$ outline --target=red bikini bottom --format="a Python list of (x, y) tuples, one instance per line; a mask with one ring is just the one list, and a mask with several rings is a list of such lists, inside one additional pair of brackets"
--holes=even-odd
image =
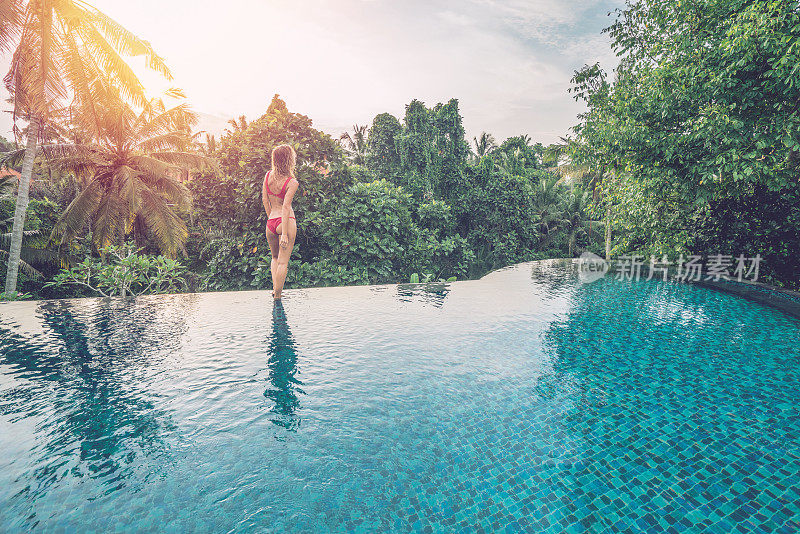
[[(274, 234), (278, 234), (276, 230), (279, 225), (280, 225), (282, 221), (282, 217), (275, 217), (277, 218), (268, 219), (267, 224), (267, 229)], [(296, 219), (292, 216), (289, 216), (290, 219)]]

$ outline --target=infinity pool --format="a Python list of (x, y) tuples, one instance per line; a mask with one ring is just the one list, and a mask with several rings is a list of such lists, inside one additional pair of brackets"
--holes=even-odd
[(135, 300), (82, 300), (0, 304), (0, 531), (353, 532), (595, 532), (620, 531), (797, 532), (800, 524), (800, 321), (775, 310), (713, 290), (671, 283), (600, 281), (584, 285), (563, 265), (535, 263), (504, 269), (481, 280), (440, 285), (354, 287), (288, 291), (282, 307), (273, 305), (268, 291), (146, 297)]

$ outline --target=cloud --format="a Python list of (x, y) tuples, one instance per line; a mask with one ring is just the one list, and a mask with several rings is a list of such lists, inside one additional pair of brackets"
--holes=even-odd
[(555, 44), (566, 41), (567, 37), (564, 31), (565, 27), (573, 27), (581, 20), (584, 14), (603, 2), (599, 0), (585, 0), (579, 1), (557, 0), (472, 0), (474, 4), (486, 8), (488, 19), (497, 18), (506, 26), (524, 38), (538, 41), (542, 43)]
[(443, 20), (448, 23), (459, 26), (472, 26), (475, 21), (470, 17), (466, 15), (447, 10), (441, 12), (437, 15)]

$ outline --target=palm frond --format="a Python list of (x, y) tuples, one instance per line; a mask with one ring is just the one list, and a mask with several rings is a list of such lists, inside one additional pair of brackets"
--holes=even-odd
[[(41, 40), (37, 30), (39, 24), (35, 16), (28, 14), (20, 41), (11, 59), (10, 69), (4, 78), (4, 82), (13, 101), (15, 114), (26, 116), (46, 117), (49, 110), (56, 107), (54, 96), (62, 93), (57, 86), (59, 81), (53, 79), (58, 75), (56, 69), (49, 69), (43, 73), (39, 59), (42, 53)], [(50, 65), (49, 59), (45, 64)]]
[(141, 107), (147, 107), (146, 91), (133, 70), (114, 48), (93, 25), (84, 23), (79, 25), (77, 29), (87, 51), (113, 84), (118, 87), (126, 99), (135, 105)]
[(188, 231), (185, 222), (156, 194), (148, 189), (143, 189), (141, 193), (142, 203), (139, 215), (147, 227), (152, 233), (160, 252), (170, 257), (174, 257), (184, 246), (188, 235)]
[(205, 155), (186, 152), (172, 151), (154, 151), (149, 154), (149, 157), (175, 166), (187, 168), (192, 167), (198, 167), (211, 162)]
[(143, 115), (140, 120), (141, 126), (138, 133), (139, 139), (145, 139), (162, 134), (171, 133), (176, 130), (189, 130), (197, 124), (197, 116), (191, 109), (187, 103), (182, 103), (171, 108), (162, 111), (150, 117)]
[(147, 181), (147, 187), (154, 191), (168, 202), (173, 204), (180, 210), (187, 211), (191, 208), (192, 202), (192, 197), (191, 193), (182, 182), (170, 176), (163, 176), (151, 177)]
[(106, 160), (96, 146), (91, 145), (60, 143), (61, 144), (44, 145), (40, 147), (47, 160), (48, 165), (54, 168), (73, 173), (77, 176), (84, 176), (92, 174), (97, 167), (104, 164)]
[(2, 52), (10, 50), (18, 37), (21, 33), (24, 20), (24, 4), (22, 0), (4, 0), (0, 5), (0, 52)]
[(128, 166), (121, 166), (115, 170), (114, 177), (115, 190), (121, 201), (127, 206), (128, 214), (128, 218), (138, 210), (139, 202), (138, 192), (141, 184), (138, 179), (139, 173), (134, 169)]
[(0, 154), (0, 167), (13, 167), (21, 165), (23, 158), (24, 158), (25, 148), (14, 150)]
[(93, 179), (67, 207), (64, 211), (54, 227), (51, 236), (54, 239), (60, 239), (61, 243), (69, 241), (83, 229), (88, 221), (96, 212), (103, 195), (103, 187), (98, 179)]
[[(91, 81), (100, 75), (95, 65), (88, 61), (82, 53), (72, 33), (67, 32), (64, 39), (65, 47), (61, 50), (60, 65), (65, 78), (74, 89), (76, 104), (83, 104), (80, 106), (76, 106), (78, 110), (87, 112), (77, 114), (71, 118), (74, 122), (78, 122), (82, 130), (93, 138), (98, 138), (100, 121), (95, 98), (92, 98)], [(91, 120), (80, 120), (85, 117)]]
[[(21, 258), (19, 261), (20, 268), (24, 271), (23, 272), (32, 278), (36, 279), (40, 279), (44, 278), (41, 272), (36, 269), (28, 263)], [(7, 258), (9, 254), (8, 250), (0, 249), (0, 256)]]
[(181, 99), (187, 97), (183, 90), (177, 87), (171, 87), (165, 91), (164, 95), (169, 97)]
[(6, 176), (0, 177), (0, 197), (1, 197), (12, 191), (14, 186), (16, 182), (16, 177), (8, 175)]
[(130, 157), (130, 165), (143, 174), (154, 177), (166, 175), (178, 171), (177, 167), (173, 165), (145, 155), (138, 155)]
[[(2, 233), (0, 236), (0, 247), (5, 248), (9, 248), (12, 236), (12, 233)], [(23, 230), (23, 236), (28, 237), (32, 237), (37, 236), (41, 234), (39, 230)]]
[(115, 48), (123, 55), (142, 56), (146, 57), (148, 67), (162, 75), (166, 79), (171, 81), (173, 77), (163, 58), (156, 54), (149, 42), (141, 39), (126, 29), (114, 20), (97, 9), (91, 9), (91, 20), (108, 39)]
[(184, 134), (180, 132), (168, 132), (168, 133), (157, 135), (138, 142), (137, 147), (141, 150), (145, 152), (168, 150), (176, 150), (185, 145), (190, 139)]
[(117, 195), (106, 192), (98, 204), (92, 224), (92, 235), (94, 243), (98, 250), (112, 244), (117, 244), (125, 234), (127, 228), (129, 211), (124, 201)]

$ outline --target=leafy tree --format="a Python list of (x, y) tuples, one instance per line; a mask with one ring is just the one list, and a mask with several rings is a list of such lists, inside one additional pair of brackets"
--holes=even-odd
[(15, 149), (15, 145), (4, 137), (0, 135), (0, 153), (8, 152), (13, 150)]
[(271, 151), (275, 146), (285, 143), (292, 145), (297, 153), (298, 168), (297, 173), (304, 192), (298, 199), (296, 209), (301, 215), (310, 203), (313, 207), (325, 196), (328, 177), (320, 172), (328, 163), (335, 164), (341, 159), (341, 148), (330, 136), (313, 128), (311, 119), (303, 115), (290, 112), (278, 95), (274, 95), (267, 112), (259, 118), (247, 124), (245, 128), (231, 132), (221, 138), (216, 155), (220, 164), (220, 170), (238, 182), (238, 201), (241, 205), (237, 212), (236, 224), (257, 227), (264, 228), (266, 217), (261, 200), (261, 188), (265, 174), (271, 167)]
[(794, 185), (777, 191), (771, 191), (764, 187), (759, 187), (719, 201), (712, 201), (696, 220), (692, 235), (687, 244), (689, 250), (738, 256), (755, 257), (758, 253), (763, 259), (759, 277), (768, 283), (800, 290), (800, 253), (800, 185)]
[[(270, 264), (271, 255), (265, 239), (261, 233), (250, 232), (239, 235), (219, 235), (206, 244), (200, 251), (198, 260), (205, 263), (205, 269), (201, 290), (221, 290), (268, 289), (270, 279), (267, 268)], [(258, 276), (263, 271), (264, 276)]]
[[(611, 195), (616, 197), (615, 222), (632, 234), (623, 238), (622, 247), (647, 253), (675, 252), (702, 245), (713, 249), (716, 237), (695, 239), (698, 225), (720, 206), (745, 206), (748, 198), (769, 198), (768, 191), (790, 199), (796, 179), (800, 141), (800, 118), (795, 112), (800, 94), (800, 72), (795, 67), (799, 59), (800, 17), (796, 2), (785, 0), (687, 1), (675, 4), (648, 0), (629, 0), (609, 30), (621, 62), (612, 84), (597, 67), (587, 68), (576, 77), (577, 94), (588, 98), (589, 110), (575, 129), (587, 160), (593, 159), (599, 169), (611, 170), (615, 176)], [(716, 223), (703, 226), (706, 230), (721, 229)], [(719, 233), (720, 245), (728, 240)]]
[(536, 192), (532, 181), (527, 177), (504, 172), (495, 165), (491, 157), (484, 157), (470, 175), (471, 180), (476, 186), (463, 189), (460, 198), (452, 203), (459, 208), (456, 214), (459, 229), (463, 232), (476, 258), (475, 264), (471, 266), (471, 275), (477, 275), (527, 258), (528, 254), (538, 249), (539, 237), (535, 207)]
[(229, 119), (228, 122), (232, 129), (226, 128), (225, 133), (229, 135), (236, 133), (242, 133), (247, 130), (248, 122), (245, 115), (241, 115), (236, 119)]
[(515, 136), (507, 139), (498, 147), (491, 151), (491, 156), (499, 171), (512, 175), (529, 176), (537, 169), (541, 167), (539, 162), (540, 156), (536, 149), (530, 146), (530, 140), (525, 136)]
[(367, 141), (367, 166), (380, 177), (394, 180), (401, 168), (400, 156), (398, 150), (398, 138), (402, 133), (402, 126), (397, 118), (388, 113), (383, 113), (376, 116), (369, 131)]
[(598, 164), (597, 160), (591, 154), (587, 154), (584, 146), (575, 140), (561, 137), (561, 142), (552, 144), (542, 152), (546, 167), (550, 167), (558, 175), (587, 191), (591, 191), (591, 202), (584, 207), (590, 211), (604, 213), (605, 241), (605, 256), (607, 260), (611, 260), (612, 242), (612, 230), (611, 226), (613, 209), (613, 199), (607, 194), (614, 176), (607, 165)]
[(534, 198), (533, 212), (535, 221), (539, 234), (540, 246), (544, 248), (552, 243), (563, 221), (562, 216), (563, 209), (562, 200), (564, 196), (564, 188), (558, 175), (551, 173), (540, 173), (537, 181), (533, 182)]
[[(441, 202), (433, 202), (419, 206), (419, 215), (415, 214), (415, 203), (409, 193), (385, 180), (380, 180), (369, 183), (358, 183), (350, 187), (320, 222), (325, 249), (320, 258), (343, 266), (352, 271), (363, 268), (364, 282), (381, 283), (407, 278), (412, 272), (446, 271), (447, 275), (465, 276), (472, 256), (464, 240), (456, 236), (445, 236), (442, 231), (448, 225), (449, 207)], [(426, 228), (419, 225), (432, 220), (439, 221)], [(348, 224), (341, 224), (343, 213)]]
[(125, 98), (140, 106), (147, 106), (144, 88), (121, 55), (144, 55), (150, 68), (171, 80), (171, 74), (162, 60), (153, 50), (149, 43), (138, 38), (101, 12), (82, 2), (67, 0), (56, 2), (10, 0), (0, 10), (0, 51), (9, 50), (18, 43), (11, 59), (11, 67), (3, 81), (14, 102), (14, 115), (24, 117), (29, 124), (15, 211), (5, 286), (5, 293), (15, 292), (33, 162), (42, 130), (67, 99), (93, 106), (94, 98), (89, 87), (92, 80), (103, 78), (111, 80), (120, 90)]
[[(54, 226), (57, 215), (57, 207), (52, 201), (32, 199), (29, 203), (23, 233), (26, 239), (21, 249), (20, 256), (20, 268), (22, 275), (19, 286), (30, 290), (30, 282), (44, 279), (43, 269), (59, 264), (53, 250), (47, 248), (49, 241), (49, 234)], [(12, 238), (11, 225), (13, 221), (14, 205), (13, 198), (9, 195), (0, 195), (0, 246), (7, 248)], [(0, 264), (6, 264), (9, 252), (0, 248)]]
[(470, 153), (469, 146), (464, 137), (464, 132), (457, 99), (452, 99), (446, 104), (438, 104), (430, 110), (421, 101), (413, 100), (406, 108), (404, 131), (397, 139), (397, 146), (405, 179), (404, 184), (412, 193), (447, 199), (463, 185), (463, 173)]

